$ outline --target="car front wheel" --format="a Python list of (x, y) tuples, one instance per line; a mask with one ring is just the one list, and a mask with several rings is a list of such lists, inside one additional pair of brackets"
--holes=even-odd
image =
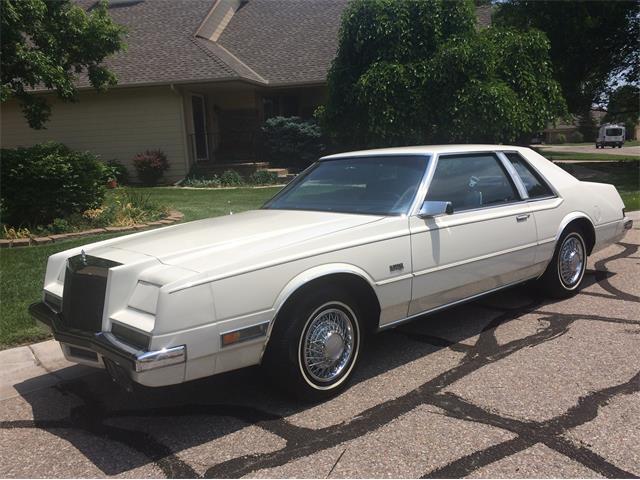
[(355, 368), (362, 347), (362, 310), (355, 299), (346, 292), (330, 287), (321, 287), (316, 291), (301, 295), (278, 316), (263, 362), (271, 378), (283, 387), (304, 400), (317, 401), (333, 396), (345, 387)]
[(585, 272), (587, 260), (587, 250), (582, 231), (576, 227), (569, 227), (561, 236), (552, 259), (545, 272), (539, 281), (546, 293), (555, 298), (566, 298), (575, 294), (579, 289)]

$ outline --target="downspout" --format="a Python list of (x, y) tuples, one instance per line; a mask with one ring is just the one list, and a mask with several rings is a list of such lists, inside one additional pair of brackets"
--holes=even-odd
[[(180, 109), (180, 120), (182, 132), (183, 140), (183, 146), (185, 162), (185, 177), (189, 174), (190, 168), (190, 162), (188, 144), (188, 138), (186, 130), (186, 123), (184, 103), (184, 99), (182, 93), (177, 89), (173, 83), (171, 83), (170, 86), (171, 91), (175, 93), (179, 97)], [(180, 185), (184, 180), (184, 176), (183, 178), (174, 183), (175, 186)]]

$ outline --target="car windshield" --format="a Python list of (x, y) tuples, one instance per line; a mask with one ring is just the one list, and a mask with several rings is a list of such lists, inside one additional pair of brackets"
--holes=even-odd
[(324, 211), (361, 214), (390, 215), (399, 215), (408, 213), (429, 160), (428, 156), (422, 155), (404, 156), (351, 157), (320, 161), (312, 166), (266, 204), (263, 208), (271, 209)]

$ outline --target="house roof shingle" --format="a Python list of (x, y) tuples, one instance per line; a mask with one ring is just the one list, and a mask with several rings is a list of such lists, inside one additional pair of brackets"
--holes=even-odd
[[(119, 86), (232, 80), (239, 79), (265, 85), (323, 83), (336, 51), (341, 16), (348, 0), (246, 0), (241, 3), (216, 41), (198, 36), (198, 32), (217, 2), (222, 6), (224, 0), (146, 0), (117, 4), (112, 0), (110, 13), (114, 21), (126, 27), (127, 50), (109, 57), (104, 63), (117, 75)], [(479, 25), (484, 26), (490, 23), (490, 10), (480, 7), (477, 12)], [(85, 9), (91, 9), (97, 0), (76, 0)], [(82, 75), (78, 82), (79, 87), (90, 86), (87, 77)]]
[[(119, 85), (128, 85), (158, 83), (157, 84), (199, 80), (219, 80), (238, 77), (237, 73), (221, 59), (199, 43), (194, 33), (211, 8), (214, 0), (146, 0), (138, 3), (109, 8), (109, 12), (115, 22), (126, 27), (127, 31), (126, 38), (127, 49), (108, 58), (104, 63), (117, 75)], [(95, 0), (80, 1), (86, 9), (95, 4)], [(84, 76), (79, 79), (79, 86), (89, 86), (88, 79)]]
[(218, 40), (220, 44), (248, 65), (271, 84), (323, 82), (336, 51), (341, 16), (348, 0), (250, 0), (236, 12)]

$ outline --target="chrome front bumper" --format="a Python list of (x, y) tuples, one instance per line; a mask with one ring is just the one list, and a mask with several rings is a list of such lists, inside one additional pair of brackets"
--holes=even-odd
[[(186, 363), (186, 346), (182, 345), (154, 351), (142, 351), (121, 341), (109, 332), (86, 332), (66, 327), (61, 320), (60, 314), (54, 311), (44, 302), (38, 302), (29, 306), (29, 312), (33, 318), (50, 328), (56, 340), (67, 346), (75, 347), (85, 351), (93, 352), (103, 360), (104, 364), (108, 367), (106, 359), (114, 363), (130, 378), (137, 373)], [(95, 364), (99, 364), (97, 356)], [(112, 375), (112, 371), (107, 368)]]

